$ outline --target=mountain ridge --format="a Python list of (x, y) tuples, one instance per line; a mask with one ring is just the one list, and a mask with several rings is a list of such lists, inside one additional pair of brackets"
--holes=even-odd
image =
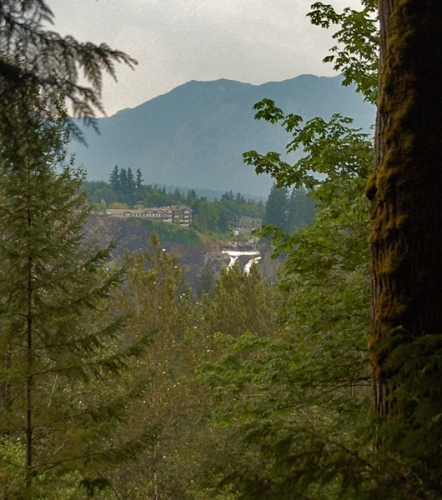
[(334, 113), (355, 117), (355, 126), (367, 129), (374, 120), (374, 107), (368, 104), (350, 87), (342, 87), (342, 77), (317, 77), (313, 75), (302, 75), (292, 79), (255, 85), (226, 79), (204, 82), (193, 80), (133, 108), (126, 108), (107, 118), (98, 119), (101, 136), (88, 129), (84, 130), (89, 149), (77, 143), (71, 143), (70, 150), (76, 154), (77, 164), (83, 164), (87, 171), (89, 180), (107, 180), (111, 171), (116, 164), (123, 168), (140, 169), (147, 184), (177, 185), (187, 188), (204, 188), (222, 191), (246, 192), (266, 197), (272, 183), (270, 176), (257, 176), (252, 167), (242, 164), (242, 153), (249, 150), (256, 150), (262, 153), (272, 150), (282, 152), (290, 138), (280, 127), (254, 120), (253, 105), (264, 98), (270, 98), (287, 113), (291, 112), (302, 115), (306, 120), (318, 116), (328, 119)]

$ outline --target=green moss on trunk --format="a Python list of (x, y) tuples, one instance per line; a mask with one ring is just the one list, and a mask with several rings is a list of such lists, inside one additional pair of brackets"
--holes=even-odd
[[(376, 384), (390, 377), (384, 362), (389, 356), (388, 336), (399, 327), (412, 339), (439, 331), (442, 320), (442, 165), (441, 157), (442, 139), (442, 108), (440, 98), (442, 79), (437, 68), (442, 67), (441, 45), (442, 6), (440, 1), (418, 0), (396, 0), (386, 34), (386, 53), (382, 69), (378, 108), (380, 128), (378, 132), (378, 156), (381, 160), (365, 191), (372, 202), (370, 214), (373, 222), (373, 228), (370, 239), (372, 250), (373, 302), (373, 326), (370, 346), (374, 353), (372, 361)], [(373, 405), (376, 412), (385, 413), (385, 402), (379, 401)]]

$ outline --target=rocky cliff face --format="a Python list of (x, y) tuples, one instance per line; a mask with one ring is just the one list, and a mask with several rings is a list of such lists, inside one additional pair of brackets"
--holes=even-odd
[(214, 271), (216, 277), (220, 275), (221, 269), (228, 266), (230, 262), (230, 258), (229, 256), (218, 251), (213, 253), (213, 251), (205, 254), (204, 259), (204, 264)]
[[(90, 214), (85, 230), (85, 239), (102, 247), (114, 242), (118, 243), (117, 247), (112, 251), (112, 257), (114, 261), (121, 264), (126, 252), (130, 253), (138, 251), (149, 250), (152, 229), (146, 228), (140, 220), (111, 217), (104, 215)], [(160, 241), (166, 250), (179, 256), (182, 268), (187, 279), (192, 287), (206, 265), (214, 272), (215, 277), (218, 277), (222, 267), (227, 267), (231, 261), (230, 256), (221, 252), (221, 248), (212, 242), (187, 245), (181, 243), (162, 241), (160, 236)], [(278, 264), (270, 259), (270, 248), (261, 247), (262, 257), (258, 264), (262, 271), (263, 277), (275, 280)], [(250, 260), (250, 256), (238, 256), (239, 263), (243, 266)]]
[[(101, 246), (105, 246), (113, 242), (117, 242), (117, 246), (112, 252), (113, 259), (118, 262), (122, 262), (125, 253), (148, 250), (150, 248), (152, 228), (146, 228), (142, 221), (132, 218), (124, 218), (112, 217), (104, 215), (90, 214), (85, 230), (85, 237), (87, 241), (95, 242)], [(172, 252), (178, 255), (184, 268), (189, 267), (197, 269), (204, 267), (204, 259), (205, 249), (204, 245), (196, 243), (189, 245), (167, 241), (162, 241), (160, 236), (161, 243), (168, 252)]]

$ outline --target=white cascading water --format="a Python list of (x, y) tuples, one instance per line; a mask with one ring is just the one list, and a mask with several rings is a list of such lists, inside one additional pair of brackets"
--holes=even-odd
[(230, 269), (236, 262), (239, 256), (252, 256), (252, 258), (248, 261), (244, 267), (244, 273), (249, 274), (252, 265), (257, 262), (261, 259), (260, 252), (256, 251), (242, 251), (226, 250), (222, 250), (222, 253), (226, 254), (230, 256), (230, 262), (226, 269)]
[(251, 273), (250, 272), (251, 266), (256, 263), (261, 259), (261, 256), (258, 256), (251, 259), (245, 264), (244, 268), (244, 272), (247, 274)]

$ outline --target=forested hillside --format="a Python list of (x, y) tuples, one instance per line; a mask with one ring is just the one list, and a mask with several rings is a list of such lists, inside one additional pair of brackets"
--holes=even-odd
[(176, 205), (185, 205), (192, 209), (192, 222), (191, 227), (202, 234), (224, 236), (233, 235), (233, 230), (238, 227), (240, 217), (247, 217), (256, 219), (266, 224), (278, 225), (283, 229), (291, 229), (291, 233), (312, 221), (314, 216), (314, 202), (304, 189), (293, 189), (290, 193), (286, 188), (277, 190), (274, 185), (265, 204), (260, 200), (247, 199), (239, 192), (235, 194), (231, 190), (221, 195), (219, 199), (209, 200), (204, 196), (198, 196), (194, 189), (187, 190), (176, 188), (169, 193), (165, 187), (146, 185), (139, 170), (134, 175), (131, 168), (126, 169), (115, 166), (109, 176), (109, 183), (88, 181), (83, 184), (82, 189), (86, 192), (88, 201), (97, 213), (105, 213), (107, 208), (126, 208), (131, 209), (145, 207), (162, 207)]

